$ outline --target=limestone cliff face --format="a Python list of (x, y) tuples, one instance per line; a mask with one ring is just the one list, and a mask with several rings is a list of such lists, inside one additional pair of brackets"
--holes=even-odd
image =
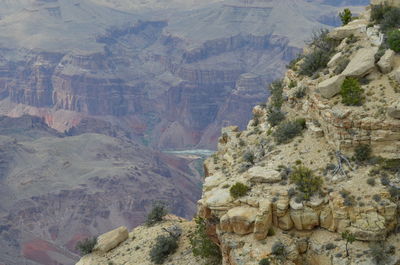
[[(382, 251), (389, 247), (398, 249), (399, 205), (397, 192), (400, 188), (397, 181), (400, 145), (400, 120), (396, 113), (399, 99), (398, 88), (399, 55), (389, 50), (377, 61), (375, 55), (380, 44), (379, 31), (368, 29), (369, 15), (368, 10), (361, 18), (330, 32), (329, 37), (339, 42), (327, 67), (311, 78), (299, 74), (299, 70), (289, 70), (282, 81), (284, 102), (282, 109), (287, 121), (305, 118), (305, 128), (301, 135), (288, 142), (280, 143), (276, 138), (280, 125), (274, 127), (268, 122), (273, 99), (266, 105), (259, 105), (253, 109), (254, 118), (243, 132), (236, 127), (228, 127), (222, 130), (217, 153), (207, 160), (205, 164), (207, 174), (198, 210), (199, 216), (218, 223), (215, 229), (223, 255), (223, 265), (256, 264), (263, 258), (269, 259), (272, 264), (380, 264), (396, 264), (400, 261), (399, 252), (388, 254), (384, 261), (377, 261), (374, 255), (356, 255), (361, 252), (370, 253), (374, 242), (380, 242)], [(310, 169), (323, 176), (323, 184), (320, 191), (309, 199), (302, 199), (296, 196), (297, 187), (290, 175), (300, 165)], [(348, 106), (339, 102), (342, 83), (349, 77), (368, 80), (361, 85), (365, 92), (365, 100), (362, 106)], [(375, 162), (359, 162), (350, 159), (360, 146), (368, 146), (372, 150)], [(247, 185), (251, 190), (238, 198), (232, 197), (229, 189), (239, 182)], [(357, 240), (351, 247), (347, 258), (345, 242), (341, 235), (345, 232), (350, 233)], [(272, 245), (280, 241), (285, 247), (285, 259), (281, 259)], [(335, 71), (339, 61), (344, 58), (350, 59), (341, 72)], [(301, 67), (302, 59), (293, 69)], [(357, 38), (351, 45), (349, 38)], [(385, 163), (394, 163), (392, 168)], [(304, 95), (299, 95), (299, 91), (305, 91)]]

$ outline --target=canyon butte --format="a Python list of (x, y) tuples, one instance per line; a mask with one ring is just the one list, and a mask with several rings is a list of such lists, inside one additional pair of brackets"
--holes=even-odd
[[(160, 264), (220, 264), (229, 265), (300, 264), (323, 265), (337, 264), (392, 265), (400, 263), (399, 209), (400, 189), (400, 95), (400, 45), (392, 40), (399, 35), (400, 20), (386, 18), (399, 12), (400, 1), (388, 1), (389, 7), (382, 5), (383, 1), (375, 0), (362, 14), (329, 32), (321, 31), (305, 49), (302, 56), (291, 62), (283, 78), (272, 83), (270, 100), (254, 107), (253, 116), (244, 131), (235, 126), (224, 127), (218, 142), (218, 151), (204, 162), (206, 176), (202, 194), (197, 207), (197, 221), (186, 221), (169, 215), (156, 225), (138, 227), (129, 233), (123, 227), (100, 236), (94, 252), (83, 257), (77, 264), (154, 264), (154, 251), (161, 236), (174, 236), (178, 242), (177, 250), (164, 253), (166, 257)], [(192, 252), (193, 239), (203, 223), (203, 234), (220, 250), (221, 263), (214, 263), (202, 257), (211, 252)], [(104, 250), (106, 242), (110, 249)]]

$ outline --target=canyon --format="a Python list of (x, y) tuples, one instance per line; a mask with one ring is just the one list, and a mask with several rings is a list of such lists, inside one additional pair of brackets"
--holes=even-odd
[(355, 10), (369, 1), (253, 0), (165, 1), (89, 0), (6, 0), (0, 3), (0, 225), (0, 265), (27, 264), (31, 265), (74, 264), (79, 258), (75, 249), (76, 242), (86, 237), (100, 234), (122, 224), (131, 229), (142, 223), (153, 202), (157, 200), (168, 201), (174, 214), (190, 219), (196, 213), (196, 202), (201, 196), (202, 179), (198, 169), (198, 159), (163, 152), (159, 150), (216, 149), (222, 127), (233, 125), (245, 130), (254, 105), (265, 101), (269, 95), (266, 85), (281, 75), (289, 61), (302, 51), (304, 43), (315, 29), (338, 25), (337, 12), (350, 5)]
[[(299, 53), (306, 38), (317, 28), (328, 27), (337, 23), (337, 8), (309, 1), (211, 1), (185, 8), (171, 8), (180, 5), (179, 1), (165, 1), (166, 6), (172, 6), (163, 14), (152, 1), (146, 2), (147, 9), (129, 1), (56, 1), (27, 1), (3, 2), (0, 39), (1, 70), (0, 81), (0, 114), (15, 117), (27, 114), (43, 117), (49, 126), (62, 132), (76, 126), (86, 117), (109, 121), (131, 132), (133, 138), (153, 147), (162, 149), (196, 147), (214, 149), (222, 125), (237, 125), (244, 129), (245, 123), (251, 116), (251, 107), (267, 97), (266, 84), (280, 75), (289, 61)], [(232, 110), (239, 110), (234, 115)]]

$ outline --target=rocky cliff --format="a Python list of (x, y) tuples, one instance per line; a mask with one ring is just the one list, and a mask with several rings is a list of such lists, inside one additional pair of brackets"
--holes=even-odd
[[(400, 56), (383, 44), (385, 34), (377, 21), (371, 18), (371, 6), (361, 16), (342, 27), (336, 28), (329, 33), (321, 32), (304, 51), (304, 55), (291, 64), (283, 79), (271, 84), (271, 97), (266, 104), (260, 104), (253, 109), (253, 118), (243, 132), (234, 126), (224, 128), (218, 142), (218, 151), (205, 162), (206, 175), (202, 197), (198, 202), (198, 216), (208, 223), (208, 235), (220, 248), (224, 265), (288, 264), (310, 264), (314, 265), (343, 264), (399, 264), (399, 223), (400, 117), (399, 112)], [(329, 55), (324, 63), (308, 64), (322, 49)], [(96, 252), (80, 260), (82, 264), (94, 264), (88, 260), (103, 258), (105, 254)], [(245, 75), (243, 82), (251, 81)], [(130, 260), (127, 264), (140, 264)]]

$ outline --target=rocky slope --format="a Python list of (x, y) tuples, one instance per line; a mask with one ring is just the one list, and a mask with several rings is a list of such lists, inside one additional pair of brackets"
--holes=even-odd
[(154, 200), (168, 201), (171, 209), (175, 214), (189, 218), (195, 213), (196, 202), (200, 196), (200, 179), (189, 165), (191, 160), (183, 159), (150, 150), (119, 135), (116, 129), (111, 135), (87, 133), (68, 136), (49, 128), (42, 119), (26, 116), (19, 118), (0, 117), (0, 246), (0, 264), (10, 265), (25, 264), (74, 264), (78, 259), (75, 247), (77, 241), (88, 236), (101, 234), (119, 225), (125, 225), (131, 229), (142, 223)]
[[(142, 1), (58, 0), (50, 1), (34, 0), (21, 0), (0, 2), (1, 16), (0, 113), (12, 117), (28, 114), (43, 117), (50, 126), (62, 132), (77, 125), (85, 117), (107, 120), (130, 131), (133, 137), (160, 148), (182, 148), (196, 146), (214, 148), (221, 126), (236, 124), (243, 128), (251, 115), (250, 107), (269, 95), (264, 90), (265, 84), (279, 76), (287, 62), (299, 52), (305, 37), (315, 28), (330, 26), (335, 20), (337, 8), (315, 1), (241, 1), (198, 1), (186, 2), (187, 6), (180, 1)], [(244, 111), (234, 117), (228, 111), (233, 106)], [(250, 72), (255, 81), (248, 82), (241, 79)]]
[[(399, 216), (400, 124), (399, 106), (400, 56), (389, 49), (377, 52), (383, 40), (379, 27), (370, 25), (370, 8), (360, 18), (330, 32), (325, 40), (335, 44), (328, 66), (319, 69), (309, 77), (300, 73), (307, 58), (293, 63), (282, 81), (273, 84), (272, 95), (267, 104), (260, 104), (253, 109), (254, 117), (243, 132), (234, 126), (224, 128), (218, 144), (218, 151), (205, 162), (206, 177), (202, 197), (198, 204), (198, 216), (208, 221), (208, 233), (218, 244), (222, 253), (224, 265), (256, 265), (264, 259), (265, 264), (308, 264), (315, 265), (342, 264), (400, 264)], [(355, 105), (348, 105), (342, 86), (350, 81), (359, 82), (363, 90), (362, 95), (353, 95), (350, 100), (363, 99)], [(95, 264), (89, 260), (108, 256), (112, 262), (112, 256), (96, 252), (83, 258), (79, 264)], [(272, 127), (272, 112), (278, 106), (286, 118)], [(318, 42), (305, 49), (306, 56), (314, 52)], [(169, 264), (185, 264), (178, 261)], [(347, 58), (346, 63), (339, 62)], [(115, 253), (121, 249), (116, 247)]]

